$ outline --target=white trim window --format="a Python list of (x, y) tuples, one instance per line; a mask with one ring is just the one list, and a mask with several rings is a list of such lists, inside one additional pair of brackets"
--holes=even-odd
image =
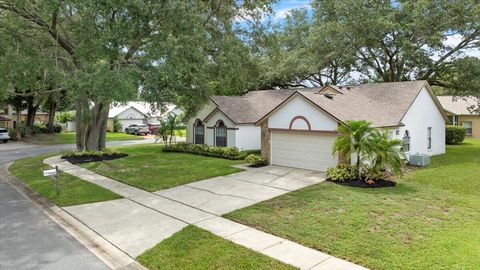
[(227, 127), (224, 123), (223, 121), (219, 120), (216, 125), (215, 130), (215, 145), (217, 146), (226, 147), (227, 145)]
[(409, 152), (410, 150), (410, 138), (409, 131), (407, 130), (405, 130), (404, 135), (402, 140), (403, 142), (403, 151), (405, 152)]
[(197, 119), (194, 124), (193, 126), (194, 140), (194, 144), (204, 144), (205, 137), (204, 135), (205, 133), (204, 126), (201, 120)]
[(430, 150), (432, 149), (432, 129), (433, 128), (429, 127), (427, 129), (427, 149)]
[(470, 121), (464, 121), (463, 120), (462, 125), (466, 130), (466, 135), (472, 135), (472, 122)]

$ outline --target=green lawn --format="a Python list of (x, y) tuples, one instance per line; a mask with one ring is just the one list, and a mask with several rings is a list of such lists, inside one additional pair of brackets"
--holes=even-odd
[(155, 191), (217, 176), (225, 175), (241, 171), (242, 170), (230, 166), (245, 161), (233, 161), (225, 159), (207, 157), (203, 156), (181, 153), (161, 152), (162, 145), (151, 144), (147, 145), (126, 146), (114, 148), (124, 153), (128, 153), (128, 157), (107, 161), (86, 163), (81, 166), (101, 174), (131, 185), (149, 191)]
[(190, 225), (185, 228), (171, 237), (163, 241), (137, 258), (138, 261), (149, 269), (153, 270), (162, 269), (250, 269), (254, 270), (259, 269), (294, 269), (294, 268), (266, 256), (223, 239), (197, 227)]
[(432, 158), (432, 164), (424, 169), (419, 169), (407, 174), (395, 188), (366, 189), (347, 187), (325, 182), (254, 205), (226, 215), (230, 219), (251, 225), (264, 231), (287, 238), (325, 252), (374, 269), (479, 269), (480, 263), (480, 140), (467, 140), (463, 145), (447, 146), (447, 154)]
[[(70, 144), (76, 142), (76, 132), (66, 132), (68, 133), (45, 134), (41, 134), (33, 135), (29, 137), (22, 139), (24, 141), (29, 143), (46, 145), (59, 144)], [(107, 141), (135, 140), (142, 140), (145, 139), (141, 136), (131, 135), (131, 134), (107, 132)]]
[(108, 190), (71, 175), (62, 172), (60, 173), (61, 187), (59, 196), (56, 195), (55, 182), (52, 177), (44, 177), (42, 171), (51, 167), (43, 163), (44, 159), (53, 155), (43, 155), (34, 157), (18, 160), (10, 166), (9, 170), (11, 174), (15, 176), (28, 185), (28, 186), (59, 206), (66, 206), (82, 204), (109, 200), (121, 198), (121, 196)]

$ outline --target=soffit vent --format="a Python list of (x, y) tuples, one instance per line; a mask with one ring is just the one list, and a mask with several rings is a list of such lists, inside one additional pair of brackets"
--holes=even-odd
[(324, 93), (324, 96), (329, 99), (332, 99), (333, 101), (334, 95), (335, 94), (328, 93)]

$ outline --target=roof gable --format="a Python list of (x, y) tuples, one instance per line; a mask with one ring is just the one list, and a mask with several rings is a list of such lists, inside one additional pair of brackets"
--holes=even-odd
[(145, 113), (141, 111), (137, 108), (133, 106), (129, 105), (127, 105), (117, 108), (117, 109), (110, 112), (108, 117), (111, 118), (117, 117), (123, 113), (130, 109), (132, 109), (136, 111), (146, 117), (149, 117)]

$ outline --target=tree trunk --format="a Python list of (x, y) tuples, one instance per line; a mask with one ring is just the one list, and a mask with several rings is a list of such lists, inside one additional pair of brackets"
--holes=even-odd
[(106, 144), (106, 132), (109, 108), (110, 104), (103, 102), (96, 102), (91, 108), (89, 101), (84, 98), (77, 98), (76, 105), (76, 132), (77, 150), (82, 151), (104, 151)]
[(16, 140), (20, 140), (21, 138), (20, 125), (21, 127), (21, 107), (22, 106), (19, 105), (15, 106), (16, 114), (16, 119), (15, 136)]
[(48, 133), (55, 133), (55, 129), (54, 122), (57, 106), (57, 102), (52, 102), (52, 103), (49, 110), (49, 119), (47, 127), (48, 129)]
[(356, 159), (357, 167), (357, 175), (359, 181), (361, 178), (360, 161), (360, 154), (361, 153), (357, 152), (357, 161)]
[(27, 111), (26, 126), (31, 129), (32, 129), (34, 124), (36, 113), (38, 108), (38, 104), (36, 107), (34, 104), (33, 99), (31, 100), (29, 100), (27, 104)]

